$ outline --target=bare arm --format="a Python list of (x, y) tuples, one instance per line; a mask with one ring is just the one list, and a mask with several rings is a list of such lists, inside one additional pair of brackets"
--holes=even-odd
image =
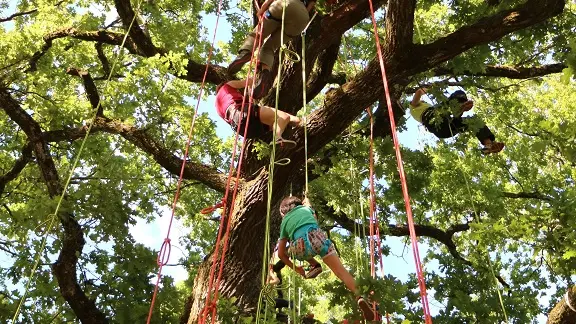
[(304, 276), (305, 274), (303, 267), (299, 266), (295, 266), (291, 261), (286, 252), (286, 243), (289, 241), (285, 238), (279, 241), (278, 257), (285, 263), (285, 265), (294, 270), (301, 275)]
[(293, 264), (290, 259), (287, 255), (286, 250), (286, 245), (288, 241), (286, 238), (279, 240), (278, 258), (279, 257), (285, 264), (285, 265), (289, 267), (289, 268), (293, 268)]
[[(232, 80), (226, 83), (230, 86), (237, 89), (244, 88), (246, 84), (246, 79), (242, 80)], [(248, 78), (248, 85), (249, 87), (252, 83), (252, 78)]]
[(426, 93), (427, 89), (425, 88), (421, 88), (416, 91), (412, 100), (410, 104), (413, 106), (416, 106), (420, 104), (422, 95), (423, 95)]

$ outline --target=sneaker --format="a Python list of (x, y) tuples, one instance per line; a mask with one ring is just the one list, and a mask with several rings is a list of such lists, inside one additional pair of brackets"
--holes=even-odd
[(312, 279), (318, 276), (323, 270), (321, 265), (319, 264), (317, 264), (308, 271), (305, 276), (306, 279)]
[(246, 63), (250, 61), (252, 55), (251, 51), (245, 50), (241, 50), (236, 58), (232, 61), (228, 67), (228, 73), (232, 75), (233, 75), (240, 71), (244, 65)]
[(274, 80), (271, 71), (268, 69), (259, 69), (258, 76), (254, 89), (253, 94), (253, 98), (258, 99), (262, 98), (267, 94), (272, 86)]
[(281, 313), (277, 313), (276, 316), (276, 320), (277, 320), (281, 323), (288, 323), (289, 318), (287, 314)]
[(369, 304), (363, 297), (358, 297), (357, 302), (362, 312), (365, 319), (369, 321), (373, 321), (374, 319), (374, 311)]
[(492, 142), (492, 144), (488, 145), (487, 145), (482, 149), (482, 153), (486, 155), (493, 153), (499, 153), (504, 148), (505, 144), (500, 142)]

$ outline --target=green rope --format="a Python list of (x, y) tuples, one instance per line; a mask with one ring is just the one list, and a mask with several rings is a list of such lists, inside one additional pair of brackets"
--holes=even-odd
[[(500, 304), (504, 317), (506, 323), (509, 323), (502, 295), (500, 288), (489, 253), (489, 251), (486, 256), (488, 263), (489, 268), (494, 281)], [(480, 224), (481, 223), (474, 201), (469, 183), (467, 174), (460, 168), (459, 168), (463, 176), (466, 185), (467, 191), (470, 197), (470, 201), (474, 212), (475, 218), (476, 223)], [(459, 163), (463, 165), (460, 155), (456, 153)], [(454, 136), (450, 123), (449, 126), (452, 137)]]
[[(365, 265), (363, 261), (367, 259), (362, 256), (366, 254), (367, 248), (366, 242), (359, 238), (361, 233), (366, 238), (366, 228), (365, 228), (362, 191), (359, 188), (359, 200), (361, 217), (360, 218), (360, 224), (356, 223), (357, 215), (358, 214), (356, 204), (353, 209), (354, 211), (354, 228), (355, 246), (356, 264), (359, 274), (362, 269), (365, 269)], [(359, 185), (356, 180), (356, 173), (357, 169), (353, 168), (352, 161), (350, 161), (350, 168), (349, 170), (351, 175), (353, 186)], [(345, 36), (343, 36), (342, 41), (345, 56), (343, 60), (345, 63), (349, 62), (346, 55), (346, 49), (348, 49), (347, 41)], [(344, 64), (342, 64), (342, 68), (346, 71), (347, 81), (350, 81), (351, 69), (348, 64)], [(352, 127), (350, 125), (349, 132), (349, 136), (353, 135)], [(356, 238), (358, 238), (360, 242), (356, 243)], [(367, 268), (367, 262), (366, 265)]]
[[(494, 279), (494, 281), (499, 301), (504, 317), (506, 323), (509, 323), (502, 295), (500, 288), (499, 282), (498, 282), (490, 256), (488, 251), (486, 256), (491, 274)], [(475, 217), (475, 222), (479, 224), (481, 223), (480, 218), (477, 212), (477, 209), (475, 205), (467, 174), (460, 167), (459, 169), (462, 174), (465, 181), (466, 186)], [(459, 154), (456, 154), (458, 160), (461, 165), (463, 164), (462, 160)], [(454, 134), (451, 126), (449, 123), (449, 127), (451, 134), (454, 138)], [(426, 96), (433, 102), (432, 98), (426, 93)], [(421, 89), (423, 87), (419, 84), (418, 84)]]
[[(92, 121), (88, 126), (86, 133), (82, 141), (78, 152), (70, 168), (70, 171), (60, 196), (54, 213), (47, 215), (50, 216), (49, 224), (42, 241), (40, 248), (36, 255), (34, 265), (30, 272), (23, 296), (22, 296), (12, 319), (12, 323), (16, 323), (17, 318), (28, 293), (32, 282), (34, 280), (35, 274), (40, 262), (41, 256), (47, 244), (47, 239), (49, 234), (53, 227), (63, 201), (63, 199), (66, 194), (75, 169), (78, 163), (88, 137), (95, 122), (99, 108), (101, 107), (102, 97), (93, 111)], [(102, 98), (106, 94), (110, 81), (120, 57), (121, 57), (122, 50), (120, 50), (116, 57), (106, 80)], [(128, 36), (128, 32), (134, 24), (136, 17), (135, 13), (127, 31), (126, 30), (120, 48), (123, 48)], [(140, 6), (140, 2), (139, 2), (136, 10), (138, 10)]]
[(417, 20), (414, 20), (417, 31), (417, 32), (419, 39), (421, 45), (423, 45), (423, 41), (419, 27)]
[[(277, 161), (275, 161), (276, 149), (276, 130), (278, 123), (277, 119), (278, 115), (279, 95), (280, 86), (276, 86), (275, 111), (272, 144), (272, 151), (271, 151), (269, 168), (267, 190), (268, 188), (267, 203), (267, 209), (265, 229), (265, 235), (262, 268), (262, 287), (266, 287), (266, 280), (269, 256), (270, 254), (270, 222), (272, 199), (273, 184), (274, 168), (275, 164), (282, 165), (286, 165), (291, 162), (288, 158)], [(288, 50), (284, 44), (284, 37), (286, 5), (286, 0), (283, 0), (282, 24), (281, 29), (281, 47), (278, 54), (279, 64), (277, 78), (279, 82), (283, 63), (283, 54), (285, 51), (298, 58), (297, 54)], [(256, 324), (260, 323), (260, 315), (262, 298), (260, 296), (257, 311), (257, 315)], [(268, 308), (268, 302), (266, 305), (265, 312)], [(288, 56), (288, 58), (292, 60), (292, 58)]]
[(305, 42), (306, 30), (304, 30), (301, 37), (302, 39), (302, 87), (303, 95), (302, 93), (304, 113), (303, 119), (304, 123), (304, 137), (305, 143), (304, 147), (305, 157), (305, 191), (304, 196), (307, 197), (309, 192), (308, 187), (308, 151), (307, 128), (307, 114), (308, 116), (307, 108), (306, 85), (307, 87), (306, 80), (306, 68), (305, 49), (306, 47)]

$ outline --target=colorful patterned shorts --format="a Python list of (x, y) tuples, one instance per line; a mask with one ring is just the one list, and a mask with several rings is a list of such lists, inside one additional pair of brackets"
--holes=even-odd
[(314, 257), (314, 256), (318, 255), (323, 258), (336, 253), (333, 243), (329, 240), (324, 232), (315, 225), (314, 225), (297, 230), (294, 236), (294, 240), (290, 242), (289, 254), (298, 260), (304, 261)]

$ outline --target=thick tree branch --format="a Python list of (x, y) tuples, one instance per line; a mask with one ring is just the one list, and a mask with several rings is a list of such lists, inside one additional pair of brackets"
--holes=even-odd
[(422, 45), (414, 45), (414, 53), (418, 53), (415, 65), (414, 59), (407, 55), (404, 61), (405, 66), (414, 74), (427, 70), (440, 64), (454, 57), (459, 54), (480, 44), (485, 44), (501, 38), (506, 35), (519, 30), (524, 29), (542, 22), (561, 13), (565, 6), (566, 0), (528, 0), (523, 4), (511, 9), (499, 12), (491, 16), (480, 19), (475, 23), (461, 28), (447, 36), (439, 39), (430, 44)]
[(140, 27), (141, 22), (138, 18), (132, 7), (130, 0), (114, 0), (117, 11), (122, 21), (124, 29), (127, 31), (130, 37), (138, 47), (143, 54), (143, 56), (149, 57), (165, 52), (153, 45), (151, 38)]
[[(148, 154), (165, 169), (172, 174), (179, 175), (182, 163), (182, 159), (179, 158), (161, 144), (149, 136), (144, 130), (104, 117), (98, 117), (95, 122), (91, 130), (91, 134), (101, 133), (102, 132), (119, 135)], [(225, 191), (226, 186), (227, 175), (219, 172), (211, 167), (195, 162), (190, 161), (186, 164), (183, 175), (184, 179), (197, 180), (209, 187), (213, 189), (221, 192)], [(43, 132), (44, 139), (49, 142), (73, 141), (84, 137), (87, 130), (87, 126), (82, 126), (84, 127), (50, 131)]]
[(552, 198), (546, 195), (542, 194), (538, 192), (520, 192), (516, 193), (510, 192), (502, 192), (502, 195), (507, 198), (521, 198), (536, 199), (548, 201), (552, 201)]
[(103, 117), (103, 108), (100, 102), (100, 97), (96, 86), (93, 79), (87, 71), (80, 70), (75, 68), (68, 68), (66, 72), (70, 75), (79, 76), (83, 81), (84, 87), (88, 98), (94, 110), (98, 109), (96, 113), (98, 117)]
[(324, 87), (328, 83), (335, 83), (344, 84), (346, 80), (346, 74), (341, 74), (336, 76), (332, 74), (334, 65), (338, 58), (340, 45), (340, 41), (331, 45), (327, 48), (318, 56), (317, 61), (307, 81), (307, 97), (308, 101), (313, 99)]
[(562, 63), (556, 63), (552, 64), (538, 66), (528, 67), (519, 66), (517, 67), (511, 66), (497, 66), (489, 65), (485, 67), (483, 71), (478, 72), (466, 71), (457, 72), (449, 68), (440, 67), (433, 70), (434, 75), (438, 76), (449, 75), (454, 76), (458, 75), (473, 76), (502, 77), (513, 79), (523, 79), (546, 76), (547, 75), (557, 73), (561, 73), (563, 69), (567, 68), (567, 65)]
[[(57, 30), (44, 36), (45, 43), (41, 50), (34, 53), (29, 62), (30, 66), (26, 72), (32, 72), (37, 70), (37, 63), (48, 51), (51, 47), (54, 40), (66, 37), (71, 37), (77, 39), (118, 46), (122, 45), (124, 34), (105, 30), (89, 31), (79, 31), (71, 27)], [(192, 82), (198, 82), (202, 80), (206, 66), (189, 59), (186, 69), (187, 73), (183, 75), (175, 75), (179, 78)], [(225, 68), (215, 65), (209, 65), (206, 81), (210, 83), (217, 84), (226, 81), (230, 79)], [(132, 54), (147, 57), (149, 56), (142, 46), (135, 43), (133, 39), (129, 36), (124, 44), (124, 48)], [(162, 49), (157, 49), (157, 52), (164, 55), (166, 51)]]
[(16, 160), (11, 170), (6, 173), (0, 177), (0, 197), (4, 191), (6, 184), (11, 181), (17, 178), (20, 173), (31, 160), (33, 159), (32, 154), (32, 147), (31, 143), (27, 143), (22, 150), (20, 158)]
[[(47, 34), (44, 37), (45, 44), (42, 47), (40, 51), (35, 52), (29, 62), (30, 67), (28, 68), (27, 72), (32, 72), (37, 70), (37, 63), (48, 51), (52, 46), (54, 40), (66, 37), (70, 37), (82, 40), (98, 42), (118, 46), (122, 45), (124, 35), (121, 33), (112, 32), (104, 30), (92, 31), (79, 31), (74, 28), (70, 27), (57, 30)], [(145, 55), (135, 44), (129, 36), (123, 46), (131, 53), (139, 55)]]
[[(78, 258), (82, 253), (85, 242), (81, 227), (70, 212), (61, 211), (57, 215), (64, 230), (64, 234), (61, 239), (62, 247), (57, 260), (52, 266), (53, 271), (59, 285), (61, 294), (73, 310), (82, 323), (90, 323), (99, 324), (108, 322), (105, 316), (96, 306), (94, 301), (88, 298), (78, 283), (76, 269)], [(16, 100), (12, 98), (6, 88), (0, 86), (0, 105), (7, 114), (26, 134), (30, 142), (49, 193), (50, 197), (54, 198), (63, 194), (63, 190), (56, 167), (50, 153), (39, 124), (22, 108)]]
[(399, 53), (404, 51), (408, 46), (412, 44), (414, 27), (414, 13), (416, 6), (416, 0), (398, 0), (389, 2), (386, 14), (386, 26), (385, 45), (383, 50), (391, 55), (394, 53)]
[(547, 324), (571, 324), (576, 323), (576, 312), (572, 309), (576, 309), (576, 285), (568, 289), (568, 298), (570, 306), (566, 303), (566, 296), (563, 297), (554, 307), (550, 312), (548, 317)]
[(102, 64), (103, 73), (104, 77), (110, 75), (111, 71), (110, 65), (109, 61), (106, 56), (103, 49), (103, 43), (96, 43), (95, 46), (96, 52), (97, 50), (97, 55)]
[[(464, 264), (473, 268), (473, 263), (462, 256), (457, 250), (456, 244), (454, 243), (453, 238), (456, 233), (466, 231), (470, 229), (470, 224), (455, 224), (445, 231), (429, 225), (417, 225), (416, 223), (415, 228), (416, 235), (420, 237), (427, 237), (432, 238), (445, 245), (449, 252), (455, 259), (459, 260)], [(354, 232), (354, 228), (361, 228), (362, 224), (356, 223), (355, 221), (340, 213), (337, 213), (330, 207), (329, 218), (334, 220), (344, 228), (350, 232)], [(386, 236), (386, 235), (399, 237), (410, 236), (409, 225), (389, 224), (384, 227), (380, 227), (381, 236)], [(510, 288), (510, 285), (503, 279), (501, 275), (497, 274), (496, 277), (499, 282), (504, 286)], [(364, 229), (359, 231), (359, 237), (362, 238), (365, 236), (361, 233), (369, 233), (369, 229), (366, 225)], [(480, 267), (484, 267), (482, 264)]]
[[(471, 262), (467, 260), (459, 253), (453, 240), (454, 233), (470, 230), (469, 224), (457, 224), (450, 227), (448, 230), (444, 231), (435, 227), (427, 225), (415, 225), (416, 235), (422, 237), (427, 237), (432, 238), (445, 245), (448, 249), (451, 255), (455, 258), (462, 261), (467, 265), (471, 265)], [(345, 229), (352, 233), (354, 232), (355, 228), (361, 228), (363, 225), (354, 221), (343, 214), (335, 212), (331, 207), (326, 215), (335, 221)], [(392, 236), (401, 237), (410, 235), (408, 225), (400, 224), (388, 224), (380, 228), (381, 236)], [(369, 228), (365, 225), (365, 230), (359, 230), (360, 239), (364, 237), (362, 233), (369, 233)]]

